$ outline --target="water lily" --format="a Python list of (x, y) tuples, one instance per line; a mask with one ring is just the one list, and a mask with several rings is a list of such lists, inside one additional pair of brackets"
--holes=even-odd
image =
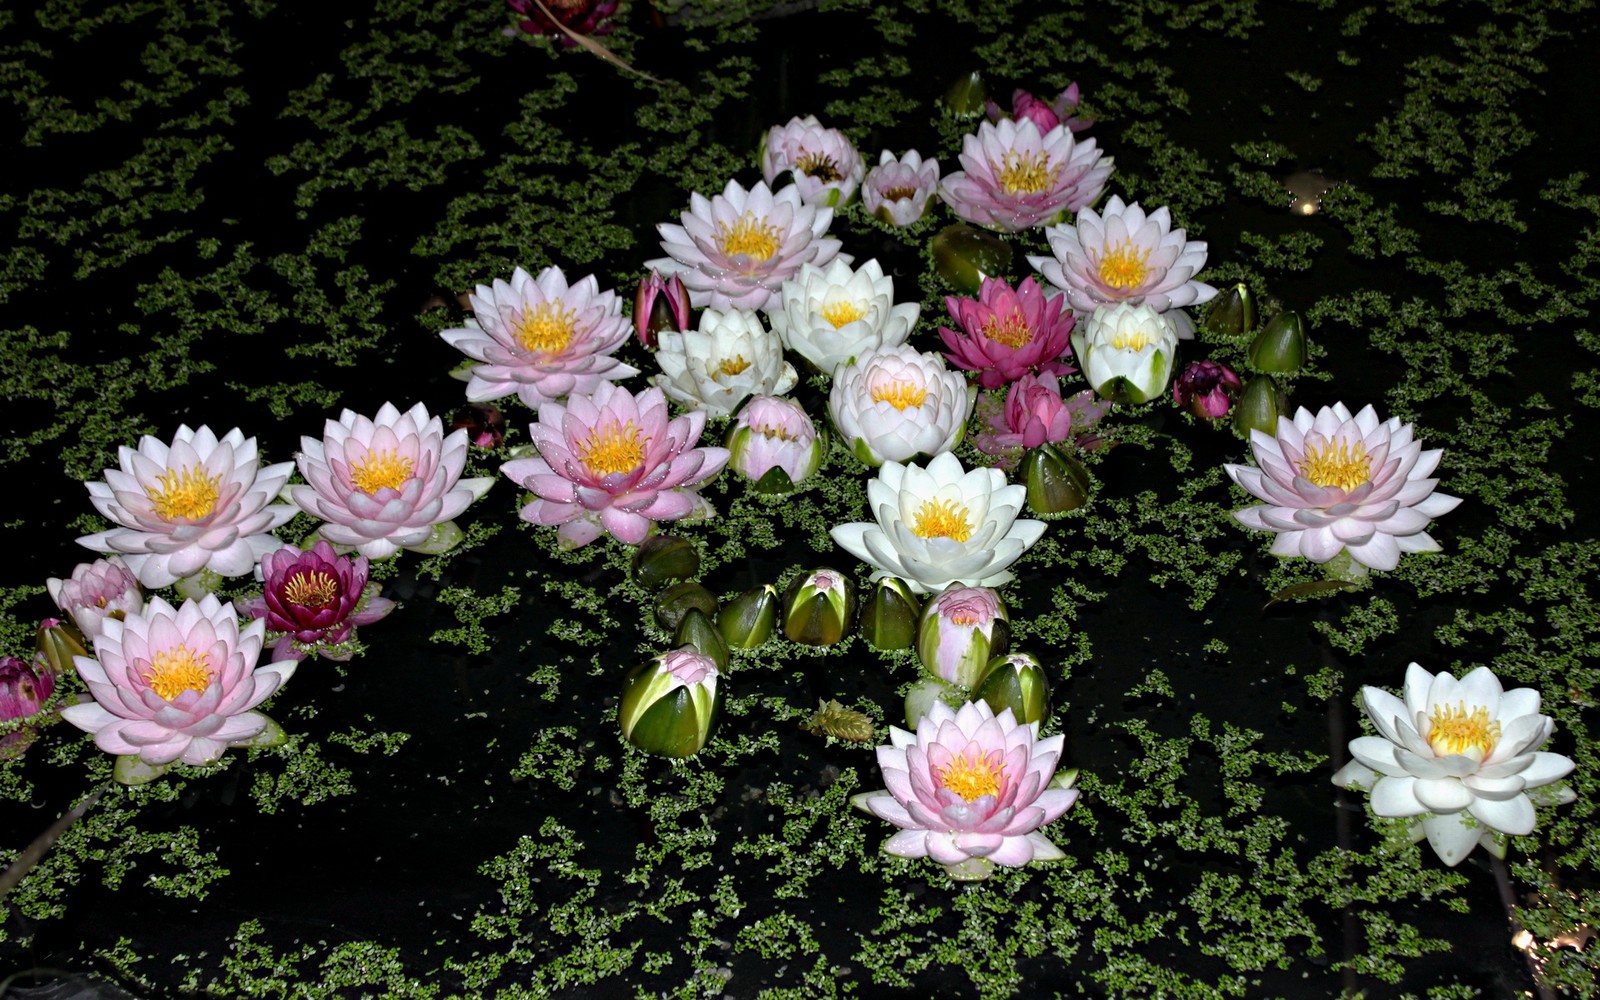
[(1214, 361), (1207, 359), (1192, 363), (1183, 370), (1173, 382), (1172, 394), (1175, 405), (1187, 409), (1195, 417), (1205, 420), (1216, 420), (1228, 415), (1234, 401), (1243, 391), (1243, 381), (1231, 369)]
[(647, 267), (680, 275), (695, 307), (763, 309), (805, 262), (823, 267), (839, 254), (840, 241), (823, 236), (832, 220), (833, 209), (804, 204), (796, 187), (790, 186), (775, 193), (763, 182), (747, 190), (731, 179), (721, 194), (708, 199), (698, 193), (691, 194), (690, 209), (681, 216), (681, 225), (661, 224), (662, 246), (669, 256), (647, 262)]
[(983, 278), (978, 299), (950, 296), (946, 298), (947, 309), (962, 331), (940, 326), (939, 333), (949, 351), (944, 356), (957, 367), (977, 374), (980, 386), (991, 389), (1007, 385), (1028, 374), (1066, 374), (1076, 370), (1062, 359), (1071, 349), (1071, 335), (1075, 319), (1060, 295), (1046, 296), (1032, 277), (1024, 279), (1015, 290), (1003, 279)]
[(743, 476), (755, 482), (762, 482), (776, 471), (781, 471), (785, 481), (780, 485), (791, 488), (811, 477), (821, 466), (825, 453), (826, 440), (800, 404), (785, 398), (763, 395), (752, 397), (737, 415), (727, 441), (731, 457), (730, 465)]
[(1004, 655), (1009, 639), (1008, 615), (996, 591), (988, 587), (953, 584), (929, 601), (920, 617), (917, 641), (918, 655), (925, 669), (946, 683), (969, 689), (975, 687), (985, 674), (992, 658)]
[(445, 436), (441, 420), (419, 403), (403, 413), (386, 401), (373, 419), (345, 409), (338, 420), (327, 420), (322, 441), (303, 436), (297, 465), (308, 484), (291, 487), (291, 496), (302, 510), (327, 522), (318, 529), (321, 536), (336, 545), (349, 547), (370, 558), (386, 558), (405, 548), (428, 552), (445, 547), (446, 525), (492, 485), (492, 478), (461, 479), (468, 450), (467, 433), (463, 428)]
[(819, 372), (831, 375), (838, 366), (879, 348), (897, 346), (905, 342), (916, 323), (921, 308), (917, 303), (895, 303), (893, 281), (873, 258), (854, 270), (847, 261), (836, 259), (824, 267), (805, 264), (794, 278), (784, 282), (781, 293), (769, 305), (768, 315), (773, 327), (788, 348), (799, 354)]
[(144, 608), (144, 597), (134, 573), (118, 555), (88, 563), (79, 564), (67, 579), (51, 578), (46, 581), (47, 591), (60, 610), (71, 618), (84, 637), (90, 642), (100, 630), (101, 624), (106, 617), (119, 618)]
[(784, 358), (781, 338), (765, 329), (753, 311), (737, 309), (724, 312), (709, 308), (701, 313), (698, 330), (661, 331), (656, 359), (663, 372), (651, 380), (671, 398), (692, 409), (703, 409), (709, 417), (727, 416), (751, 395), (781, 394), (791, 389), (799, 378), (795, 370)]
[(619, 5), (619, 0), (543, 0), (542, 7), (531, 0), (505, 0), (512, 16), (512, 23), (503, 30), (507, 36), (525, 35), (533, 37), (552, 35), (560, 38), (563, 45), (570, 48), (577, 45), (562, 28), (580, 35), (606, 35), (614, 29), (613, 17)]
[(1159, 313), (1208, 301), (1216, 295), (1216, 288), (1194, 279), (1207, 258), (1207, 243), (1187, 240), (1184, 229), (1172, 229), (1169, 209), (1162, 207), (1147, 215), (1137, 203), (1127, 204), (1112, 194), (1101, 213), (1085, 207), (1073, 223), (1054, 226), (1045, 231), (1054, 257), (1030, 256), (1029, 261), (1053, 285), (1066, 293), (1072, 309), (1081, 315), (1121, 303), (1144, 304)]
[(946, 452), (958, 444), (964, 434), (976, 390), (970, 390), (960, 372), (948, 371), (939, 355), (922, 353), (906, 345), (876, 350), (836, 370), (828, 406), (835, 427), (853, 454), (869, 466)]
[(572, 396), (565, 405), (550, 402), (540, 407), (538, 419), (529, 429), (538, 457), (508, 461), (500, 471), (536, 496), (520, 511), (523, 519), (535, 524), (558, 526), (557, 536), (565, 546), (580, 547), (608, 532), (630, 546), (642, 543), (655, 522), (674, 521), (710, 511), (706, 502), (691, 488), (719, 472), (730, 458), (726, 448), (696, 446), (707, 415), (699, 409), (669, 421), (667, 400), (659, 387), (646, 390), (637, 396), (614, 384), (605, 382), (591, 395)]
[(1496, 856), (1505, 855), (1504, 835), (1529, 835), (1536, 825), (1535, 805), (1574, 801), (1572, 790), (1547, 788), (1573, 771), (1576, 762), (1562, 755), (1538, 750), (1553, 734), (1554, 720), (1539, 713), (1540, 694), (1530, 687), (1504, 691), (1498, 678), (1483, 666), (1458, 679), (1446, 671), (1434, 675), (1416, 663), (1409, 664), (1401, 699), (1371, 685), (1362, 689), (1362, 707), (1380, 735), (1359, 737), (1348, 744), (1353, 759), (1332, 777), (1337, 786), (1370, 791), (1372, 810), (1382, 818), (1415, 818), (1414, 839), (1424, 838), (1447, 865), (1458, 865), (1479, 843)]
[(251, 744), (267, 734), (271, 720), (253, 709), (277, 690), (293, 673), (297, 663), (288, 659), (257, 668), (266, 622), (255, 620), (241, 630), (235, 607), (208, 595), (198, 602), (186, 601), (176, 609), (159, 597), (151, 599), (143, 612), (129, 614), (120, 621), (108, 619), (94, 643), (95, 656), (76, 658), (76, 667), (94, 700), (62, 708), (62, 718), (93, 735), (97, 746), (111, 754), (136, 756), (144, 765), (157, 767), (178, 761), (194, 765), (212, 763), (229, 747)]
[(1012, 107), (1009, 114), (992, 100), (986, 103), (985, 110), (990, 121), (999, 121), (1006, 117), (1031, 120), (1043, 134), (1062, 124), (1074, 133), (1084, 131), (1093, 124), (1092, 119), (1075, 117), (1072, 113), (1081, 104), (1081, 93), (1079, 85), (1074, 81), (1053, 99), (1046, 101), (1023, 89), (1017, 88), (1012, 94)]
[(953, 454), (944, 452), (923, 466), (886, 462), (867, 486), (868, 507), (876, 522), (857, 522), (834, 527), (830, 534), (841, 547), (875, 568), (872, 579), (898, 575), (915, 594), (934, 594), (957, 582), (969, 586), (998, 587), (1013, 578), (1008, 568), (1044, 534), (1045, 522), (1017, 518), (1027, 494), (1023, 485), (1007, 485), (1004, 473), (987, 467), (967, 471)]
[(878, 761), (887, 789), (853, 796), (852, 804), (901, 828), (882, 846), (885, 853), (908, 858), (928, 857), (943, 865), (954, 879), (975, 880), (989, 877), (995, 865), (1012, 867), (1063, 859), (1066, 855), (1039, 829), (1060, 817), (1079, 798), (1068, 777), (1056, 774), (1065, 739), (1059, 735), (1040, 739), (1037, 723), (1019, 724), (1008, 708), (997, 715), (984, 702), (968, 702), (956, 710), (937, 700), (911, 732), (891, 726), (889, 745), (877, 748)]
[(660, 332), (679, 331), (690, 329), (691, 306), (687, 289), (677, 273), (665, 278), (653, 268), (647, 277), (642, 280), (636, 293), (633, 320), (636, 335), (640, 343), (648, 349), (655, 350)]
[(1053, 374), (1025, 375), (1010, 386), (1003, 405), (989, 420), (989, 432), (978, 436), (976, 446), (986, 453), (999, 455), (1011, 450), (1036, 448), (1041, 445), (1070, 443), (1079, 449), (1091, 444), (1090, 433), (1112, 404), (1101, 400), (1090, 390), (1063, 397), (1058, 379)]
[[(55, 678), (48, 668), (37, 669), (22, 659), (10, 656), (0, 656), (0, 724), (35, 718), (54, 692)], [(19, 724), (0, 737), (0, 761), (18, 758), (37, 738), (36, 728), (31, 724)]]
[(629, 323), (621, 313), (621, 301), (612, 290), (601, 291), (593, 274), (570, 285), (559, 267), (547, 267), (535, 278), (519, 266), (508, 283), (497, 278), (491, 286), (479, 285), (470, 297), (475, 313), (466, 326), (442, 331), (440, 337), (478, 363), (471, 368), (466, 394), (470, 401), (490, 401), (514, 394), (529, 408), (576, 393), (589, 393), (602, 382), (625, 379), (639, 372), (611, 356), (628, 337)]
[(452, 419), (451, 430), (465, 430), (472, 447), (486, 450), (499, 447), (504, 441), (506, 422), (503, 412), (495, 405), (487, 403), (468, 403), (458, 409)]
[(119, 448), (119, 469), (105, 469), (105, 481), (86, 484), (95, 508), (120, 527), (78, 538), (78, 543), (94, 551), (118, 554), (145, 588), (163, 587), (205, 571), (226, 578), (250, 573), (262, 556), (283, 544), (269, 533), (294, 516), (294, 506), (272, 503), (282, 489), (294, 465), (287, 462), (261, 467), (255, 438), (246, 439), (237, 427), (219, 438), (206, 425), (194, 430), (181, 425), (169, 445), (151, 436), (142, 437), (137, 449)]
[(723, 697), (718, 668), (714, 660), (687, 646), (655, 657), (631, 671), (625, 683), (618, 718), (624, 738), (642, 750), (667, 757), (687, 757), (702, 749), (715, 725)]
[(834, 207), (847, 203), (863, 179), (864, 169), (859, 153), (845, 135), (836, 129), (823, 127), (815, 116), (793, 117), (786, 125), (771, 127), (765, 139), (761, 156), (764, 180), (770, 187), (785, 173), (790, 174), (803, 202), (807, 204)]
[(1061, 125), (1042, 133), (1033, 121), (1004, 119), (997, 123), (981, 122), (977, 133), (965, 136), (960, 161), (965, 170), (946, 176), (940, 187), (940, 196), (962, 220), (1012, 233), (1050, 222), (1064, 212), (1079, 212), (1098, 198), (1113, 169), (1113, 158), (1103, 157), (1094, 140), (1075, 141), (1071, 130)]
[(1229, 476), (1251, 495), (1267, 502), (1233, 513), (1247, 527), (1277, 533), (1270, 551), (1278, 556), (1300, 556), (1325, 564), (1344, 551), (1361, 566), (1379, 570), (1394, 570), (1402, 553), (1441, 551), (1426, 529), (1431, 520), (1456, 508), (1461, 499), (1436, 492), (1438, 480), (1431, 477), (1442, 457), (1442, 450), (1423, 451), (1412, 426), (1394, 418), (1381, 422), (1370, 404), (1353, 416), (1343, 403), (1312, 412), (1300, 407), (1293, 419), (1279, 418), (1276, 437), (1253, 429), (1250, 442), (1257, 466), (1226, 465)]
[(1102, 397), (1117, 402), (1142, 403), (1155, 398), (1164, 392), (1173, 369), (1178, 343), (1177, 331), (1171, 320), (1148, 305), (1131, 305), (1124, 303), (1111, 308), (1099, 307), (1072, 334), (1073, 346), (1087, 382)]
[(898, 158), (889, 150), (882, 151), (878, 165), (867, 171), (861, 187), (862, 202), (866, 211), (895, 226), (908, 226), (922, 218), (926, 212), (929, 200), (937, 192), (940, 176), (940, 166), (935, 158), (924, 159), (914, 148)]
[(264, 593), (244, 604), (242, 610), (254, 618), (265, 620), (269, 630), (282, 636), (272, 650), (274, 660), (301, 659), (312, 654), (338, 661), (348, 660), (354, 652), (354, 628), (382, 619), (394, 609), (394, 602), (377, 596), (377, 585), (368, 586), (369, 560), (364, 555), (354, 559), (338, 555), (327, 541), (319, 541), (308, 551), (287, 546), (263, 559)]

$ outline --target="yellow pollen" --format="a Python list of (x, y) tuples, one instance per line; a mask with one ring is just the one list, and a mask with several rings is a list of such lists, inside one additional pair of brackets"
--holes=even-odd
[(917, 187), (893, 187), (883, 191), (883, 196), (885, 200), (894, 201), (909, 200), (915, 197), (919, 190)]
[(1115, 349), (1122, 350), (1143, 351), (1150, 343), (1149, 332), (1143, 325), (1131, 327), (1119, 327), (1113, 336), (1110, 345)]
[(854, 302), (847, 300), (842, 300), (825, 306), (821, 311), (822, 317), (826, 320), (836, 329), (860, 319), (866, 315), (866, 311)]
[(1149, 272), (1146, 262), (1150, 254), (1150, 248), (1135, 248), (1130, 240), (1125, 240), (1103, 257), (1098, 266), (1098, 276), (1103, 283), (1118, 289), (1135, 289), (1143, 284)]
[(724, 253), (728, 256), (746, 255), (756, 261), (766, 261), (776, 254), (782, 244), (782, 235), (777, 228), (756, 217), (753, 213), (747, 212), (731, 227), (724, 224), (718, 226), (718, 240)]
[(303, 572), (294, 574), (284, 585), (283, 594), (284, 599), (291, 604), (310, 609), (324, 608), (335, 603), (339, 592), (338, 583), (330, 574), (321, 571), (308, 573)]
[(397, 456), (394, 449), (381, 452), (368, 452), (364, 459), (351, 467), (351, 483), (359, 490), (373, 496), (385, 488), (398, 490), (412, 478), (412, 459)]
[(797, 434), (793, 434), (783, 427), (775, 424), (771, 425), (762, 424), (752, 426), (752, 430), (766, 437), (786, 441), (794, 441), (799, 439)]
[(828, 183), (840, 180), (842, 176), (834, 159), (825, 153), (808, 153), (801, 154), (796, 161), (796, 168), (809, 176)]
[(1370, 481), (1371, 475), (1370, 460), (1361, 442), (1327, 441), (1318, 449), (1308, 449), (1299, 464), (1300, 473), (1315, 485), (1323, 487), (1333, 486), (1349, 492)]
[(724, 376), (735, 376), (743, 372), (752, 364), (741, 355), (737, 355), (732, 358), (722, 360), (718, 366), (719, 373)]
[(939, 774), (938, 779), (941, 787), (951, 790), (969, 802), (986, 795), (999, 795), (1004, 771), (1003, 758), (997, 750), (985, 755), (973, 750), (969, 750), (954, 758)]
[(574, 334), (577, 317), (576, 311), (564, 308), (560, 302), (547, 302), (536, 307), (525, 309), (515, 326), (514, 333), (516, 340), (525, 351), (536, 354), (558, 354), (567, 348)]
[(916, 511), (912, 533), (923, 538), (943, 537), (964, 543), (970, 538), (973, 529), (967, 508), (951, 499), (927, 501)]
[(1003, 191), (1008, 194), (1033, 194), (1049, 190), (1053, 187), (1059, 168), (1050, 166), (1047, 154), (1043, 152), (1023, 153), (1014, 150), (1006, 152), (1002, 163), (991, 162), (991, 167), (995, 172)]
[(155, 654), (143, 678), (151, 689), (160, 697), (170, 702), (185, 691), (204, 691), (211, 683), (212, 675), (209, 669), (209, 655), (204, 653), (198, 654), (181, 644)]
[(633, 471), (643, 462), (647, 440), (640, 429), (630, 420), (621, 425), (612, 422), (594, 431), (580, 449), (579, 460), (597, 477)]
[(1002, 320), (997, 316), (991, 316), (983, 325), (982, 332), (989, 340), (1001, 343), (1013, 349), (1019, 348), (1032, 340), (1033, 330), (1019, 310), (1015, 311)]
[(179, 518), (196, 521), (211, 515), (219, 496), (221, 476), (207, 477), (201, 466), (193, 466), (180, 470), (169, 470), (158, 477), (159, 487), (145, 487), (155, 513), (167, 521)]
[(874, 402), (888, 402), (896, 409), (902, 411), (909, 407), (921, 407), (925, 401), (927, 394), (926, 388), (909, 381), (895, 381), (873, 387), (870, 394)]
[(1436, 753), (1442, 755), (1460, 755), (1475, 747), (1480, 749), (1483, 759), (1491, 754), (1501, 735), (1500, 722), (1489, 720), (1487, 707), (1477, 706), (1469, 712), (1462, 701), (1456, 707), (1436, 706), (1430, 716), (1432, 727), (1427, 740)]

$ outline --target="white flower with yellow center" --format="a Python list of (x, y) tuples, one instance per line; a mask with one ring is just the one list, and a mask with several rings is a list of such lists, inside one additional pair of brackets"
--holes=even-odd
[(872, 580), (893, 576), (904, 580), (916, 594), (936, 594), (953, 584), (996, 588), (1013, 578), (1008, 568), (1044, 534), (1045, 522), (1016, 519), (1027, 497), (1024, 485), (1007, 485), (1004, 473), (991, 467), (966, 471), (954, 455), (945, 452), (923, 466), (886, 461), (868, 485), (868, 508), (875, 521), (844, 524), (831, 529), (835, 543), (875, 568)]
[(963, 437), (976, 394), (962, 373), (949, 371), (940, 355), (920, 352), (905, 344), (876, 350), (836, 369), (828, 405), (833, 424), (848, 447), (863, 463), (876, 466), (888, 461), (905, 461), (920, 456), (933, 456), (954, 448)]
[(781, 294), (769, 304), (769, 319), (786, 346), (824, 374), (831, 374), (836, 367), (879, 348), (898, 346), (906, 341), (919, 316), (920, 306), (915, 303), (895, 304), (893, 283), (874, 258), (855, 270), (846, 262), (836, 259), (824, 268), (805, 264), (796, 277), (784, 282)]
[(1369, 791), (1374, 814), (1388, 818), (1416, 818), (1413, 839), (1426, 839), (1446, 865), (1456, 865), (1480, 844), (1496, 856), (1505, 856), (1504, 835), (1529, 835), (1536, 826), (1535, 799), (1544, 806), (1574, 801), (1572, 790), (1547, 788), (1573, 771), (1575, 762), (1560, 754), (1539, 751), (1553, 733), (1553, 720), (1539, 713), (1540, 693), (1528, 687), (1506, 691), (1491, 670), (1481, 666), (1459, 679), (1447, 672), (1432, 674), (1414, 662), (1408, 667), (1402, 700), (1374, 686), (1362, 688), (1362, 708), (1381, 735), (1359, 737), (1348, 744), (1353, 759), (1332, 777), (1335, 785)]
[(1076, 324), (1071, 337), (1074, 351), (1086, 381), (1101, 397), (1117, 402), (1141, 403), (1163, 395), (1172, 372), (1178, 344), (1178, 330), (1169, 318), (1147, 305), (1124, 305), (1097, 308), (1087, 320)]
[(218, 438), (207, 426), (194, 430), (181, 425), (170, 445), (146, 435), (136, 448), (119, 448), (119, 469), (105, 469), (105, 481), (86, 484), (95, 509), (121, 527), (78, 538), (79, 543), (97, 552), (117, 553), (145, 588), (164, 587), (205, 570), (226, 577), (249, 574), (262, 557), (283, 544), (269, 532), (287, 522), (296, 513), (293, 506), (271, 503), (282, 489), (294, 465), (287, 462), (261, 467), (255, 438), (246, 439), (237, 428)]
[(703, 409), (709, 417), (726, 416), (734, 411), (742, 401), (753, 395), (781, 395), (793, 387), (799, 377), (792, 366), (784, 360), (780, 337), (766, 330), (754, 312), (747, 310), (718, 311), (709, 308), (701, 313), (698, 331), (661, 331), (656, 359), (664, 373), (651, 379), (667, 396), (692, 409)]

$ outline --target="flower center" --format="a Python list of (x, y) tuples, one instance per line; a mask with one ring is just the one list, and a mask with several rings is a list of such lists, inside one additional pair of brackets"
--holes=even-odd
[(1032, 341), (1033, 330), (1020, 311), (1015, 311), (1003, 319), (993, 314), (983, 325), (982, 332), (987, 339), (1006, 345), (1014, 350)]
[(351, 483), (358, 489), (373, 497), (384, 488), (397, 490), (411, 479), (412, 463), (411, 459), (397, 456), (394, 449), (381, 452), (368, 452), (362, 461), (351, 468)]
[(595, 430), (580, 449), (579, 459), (594, 475), (602, 477), (631, 471), (639, 467), (644, 458), (647, 440), (640, 429), (630, 420), (620, 425), (614, 422)]
[(807, 152), (801, 154), (796, 161), (796, 167), (807, 175), (826, 183), (831, 183), (839, 180), (843, 177), (834, 158), (824, 153), (813, 153)]
[(1432, 725), (1428, 738), (1429, 744), (1438, 755), (1461, 755), (1473, 748), (1481, 750), (1481, 759), (1489, 756), (1501, 735), (1500, 722), (1489, 719), (1486, 706), (1477, 706), (1469, 712), (1464, 702), (1458, 702), (1457, 707), (1435, 706), (1429, 717)]
[(921, 505), (915, 515), (915, 522), (912, 528), (913, 534), (924, 538), (943, 537), (964, 543), (970, 538), (973, 528), (969, 518), (969, 511), (965, 506), (948, 499), (928, 501)]
[(200, 466), (193, 466), (180, 470), (169, 470), (158, 477), (158, 486), (145, 488), (155, 513), (167, 521), (177, 518), (200, 520), (211, 514), (219, 497), (220, 476), (207, 477)]
[(724, 253), (729, 257), (743, 255), (758, 261), (769, 260), (782, 245), (781, 234), (777, 228), (767, 223), (750, 212), (746, 212), (732, 227), (722, 224), (718, 227), (718, 239)]
[(968, 750), (950, 761), (939, 773), (939, 786), (951, 790), (969, 802), (986, 795), (999, 795), (1004, 773), (1004, 764), (1000, 753), (996, 750), (986, 754), (972, 750)]
[(1023, 153), (1013, 150), (1006, 153), (1001, 163), (997, 164), (991, 161), (991, 165), (1004, 192), (1008, 194), (1031, 194), (1050, 190), (1053, 186), (1059, 168), (1050, 166), (1048, 155), (1042, 151), (1033, 153)]
[(887, 402), (896, 409), (902, 411), (909, 407), (921, 407), (925, 401), (928, 389), (913, 382), (904, 380), (896, 380), (876, 385), (871, 389), (870, 396), (874, 402)]
[(1321, 447), (1308, 449), (1299, 464), (1300, 474), (1316, 485), (1322, 487), (1334, 486), (1349, 492), (1371, 480), (1370, 460), (1361, 441), (1350, 443), (1342, 441), (1325, 441)]
[(787, 442), (799, 441), (799, 434), (792, 432), (778, 423), (761, 423), (751, 427), (754, 431), (770, 439), (773, 438)]
[(725, 358), (718, 364), (718, 372), (723, 376), (731, 377), (739, 375), (750, 367), (751, 363), (741, 355), (736, 355), (731, 358)]
[(896, 186), (883, 191), (883, 196), (885, 200), (894, 201), (909, 200), (914, 198), (919, 190), (916, 186)]
[(860, 319), (866, 315), (866, 310), (862, 308), (855, 302), (848, 300), (842, 300), (826, 305), (821, 311), (821, 316), (837, 329)]
[(538, 354), (556, 354), (566, 350), (574, 334), (577, 315), (575, 310), (566, 309), (560, 302), (547, 302), (529, 309), (525, 309), (516, 324), (514, 334), (517, 341), (525, 351)]
[(1114, 288), (1126, 290), (1136, 288), (1143, 284), (1149, 272), (1146, 262), (1151, 252), (1150, 248), (1134, 247), (1131, 240), (1125, 240), (1103, 257), (1098, 266), (1098, 276), (1103, 283)]
[(1143, 351), (1150, 343), (1149, 330), (1142, 324), (1132, 326), (1119, 326), (1115, 332), (1110, 342), (1110, 346), (1114, 349), (1121, 350)]
[(320, 571), (295, 573), (285, 584), (282, 593), (284, 598), (288, 603), (309, 609), (320, 609), (334, 604), (338, 596), (339, 588), (336, 579), (330, 574)]
[(181, 644), (156, 653), (150, 663), (149, 671), (142, 676), (152, 691), (165, 700), (171, 701), (185, 691), (204, 691), (211, 683), (212, 675), (209, 669), (209, 655), (204, 653), (197, 654), (185, 645)]

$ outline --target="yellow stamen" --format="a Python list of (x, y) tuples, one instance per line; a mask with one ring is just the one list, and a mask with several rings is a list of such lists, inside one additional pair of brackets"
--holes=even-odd
[(883, 192), (884, 200), (893, 201), (909, 200), (915, 197), (919, 190), (917, 187), (892, 187)]
[(351, 468), (351, 482), (354, 487), (374, 497), (382, 489), (399, 489), (412, 478), (412, 462), (410, 458), (399, 457), (394, 449), (381, 452), (368, 452), (365, 457)]
[(1098, 266), (1098, 277), (1106, 284), (1117, 289), (1133, 289), (1142, 285), (1149, 273), (1147, 261), (1151, 251), (1150, 247), (1136, 248), (1129, 239), (1122, 242), (1103, 257)]
[(896, 409), (902, 411), (909, 407), (921, 407), (925, 401), (928, 389), (913, 382), (898, 380), (877, 385), (871, 389), (870, 395), (874, 402), (888, 402)]
[(1150, 331), (1143, 324), (1131, 326), (1119, 326), (1110, 341), (1110, 346), (1115, 349), (1122, 350), (1143, 351), (1150, 343)]
[(568, 347), (575, 332), (577, 317), (576, 311), (565, 308), (560, 302), (548, 302), (525, 310), (515, 325), (514, 336), (524, 350), (536, 354), (558, 354)]
[(1034, 332), (1020, 311), (1015, 311), (1003, 319), (993, 315), (983, 324), (982, 332), (988, 339), (1005, 345), (1013, 349), (1017, 349), (1031, 341)]
[(1050, 165), (1048, 155), (1042, 151), (1034, 153), (1023, 153), (1012, 150), (1006, 152), (1002, 162), (990, 164), (995, 173), (1003, 191), (1008, 194), (1032, 194), (1051, 190), (1060, 167)]
[(600, 477), (631, 471), (639, 467), (643, 460), (648, 440), (631, 420), (619, 426), (615, 421), (595, 430), (579, 450), (579, 459), (593, 474)]
[(746, 212), (732, 227), (722, 224), (718, 228), (718, 241), (725, 255), (732, 257), (744, 254), (756, 261), (767, 261), (782, 247), (782, 233), (774, 226), (770, 225), (750, 212)]
[(728, 358), (721, 361), (718, 366), (719, 373), (724, 376), (736, 376), (750, 367), (751, 363), (741, 355), (737, 355), (732, 358)]
[(149, 671), (142, 676), (150, 688), (160, 697), (170, 702), (185, 691), (203, 691), (211, 684), (212, 676), (209, 666), (209, 655), (205, 653), (196, 654), (185, 645), (176, 646), (156, 653), (149, 665)]
[(954, 758), (938, 773), (938, 780), (941, 787), (951, 790), (969, 802), (986, 795), (999, 795), (1004, 771), (1003, 757), (998, 750), (983, 754), (972, 748), (960, 755)]
[(825, 183), (829, 183), (840, 180), (842, 176), (834, 159), (827, 154), (806, 152), (799, 156), (795, 161), (796, 169), (811, 177), (815, 178)]
[(1371, 475), (1370, 460), (1361, 441), (1351, 443), (1340, 440), (1327, 441), (1318, 449), (1308, 449), (1299, 464), (1301, 474), (1317, 486), (1326, 487), (1333, 486), (1349, 492), (1370, 481)]
[(912, 533), (922, 538), (944, 537), (965, 543), (970, 537), (973, 530), (968, 507), (951, 500), (944, 499), (925, 502), (916, 510)]
[(822, 317), (830, 323), (836, 329), (860, 319), (866, 315), (866, 311), (853, 301), (842, 300), (825, 306), (821, 311)]
[(202, 466), (193, 466), (178, 470), (169, 470), (158, 477), (159, 486), (145, 488), (155, 514), (168, 521), (178, 518), (196, 521), (211, 515), (219, 496), (221, 476), (205, 476)]
[(303, 572), (296, 573), (284, 584), (283, 597), (288, 603), (309, 609), (318, 609), (334, 604), (339, 594), (338, 584), (334, 577), (325, 572), (318, 571), (309, 573)]
[(1487, 707), (1477, 706), (1469, 712), (1464, 702), (1458, 702), (1456, 707), (1436, 706), (1430, 715), (1431, 729), (1427, 740), (1436, 753), (1442, 755), (1460, 755), (1473, 748), (1479, 748), (1483, 759), (1491, 754), (1501, 735), (1500, 722), (1489, 720)]

